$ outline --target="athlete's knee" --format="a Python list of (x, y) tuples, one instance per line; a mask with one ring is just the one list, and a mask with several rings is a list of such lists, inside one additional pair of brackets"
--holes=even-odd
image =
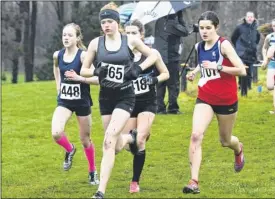
[(138, 146), (141, 146), (139, 147), (144, 146), (145, 146), (146, 140), (148, 136), (147, 134), (145, 135), (139, 135), (138, 133), (137, 138), (137, 142)]
[(88, 148), (90, 146), (91, 142), (90, 138), (87, 134), (87, 136), (80, 136), (80, 140), (82, 145), (84, 148)]
[(107, 150), (111, 148), (115, 150), (115, 140), (116, 142), (115, 136), (109, 135), (105, 137), (103, 147), (104, 150)]
[(56, 140), (60, 138), (64, 132), (64, 129), (58, 128), (53, 127), (52, 130), (52, 137)]
[(205, 133), (201, 132), (192, 132), (191, 137), (191, 141), (194, 143), (201, 141), (202, 141), (203, 137), (203, 134)]

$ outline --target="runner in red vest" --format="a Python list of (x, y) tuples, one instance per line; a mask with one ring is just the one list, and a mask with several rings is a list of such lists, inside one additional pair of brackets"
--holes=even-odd
[(223, 147), (227, 147), (233, 150), (235, 155), (235, 171), (238, 172), (242, 170), (244, 163), (243, 144), (239, 142), (238, 137), (232, 136), (232, 132), (238, 109), (237, 86), (235, 76), (246, 75), (245, 67), (241, 60), (236, 53), (230, 42), (217, 34), (219, 20), (216, 13), (211, 11), (207, 11), (201, 15), (198, 21), (200, 34), (203, 41), (196, 44), (196, 48), (198, 55), (198, 61), (199, 63), (195, 70), (191, 72), (187, 75), (188, 80), (193, 81), (197, 72), (201, 71), (201, 76), (198, 85), (199, 90), (193, 115), (193, 123), (189, 151), (189, 156), (191, 172), (191, 179), (188, 184), (188, 185), (183, 188), (183, 193), (199, 193), (198, 179), (200, 166), (202, 157), (202, 150), (201, 146), (203, 138), (208, 126), (212, 120), (215, 114), (218, 120), (220, 141)]

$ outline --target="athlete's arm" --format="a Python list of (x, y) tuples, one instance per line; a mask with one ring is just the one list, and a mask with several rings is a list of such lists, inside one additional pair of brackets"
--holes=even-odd
[(128, 36), (130, 45), (135, 49), (142, 53), (143, 55), (147, 57), (139, 66), (140, 66), (142, 70), (144, 70), (148, 68), (154, 64), (157, 61), (158, 57), (156, 53), (154, 52), (146, 45), (144, 43), (141, 39), (131, 36)]
[(263, 60), (265, 60), (267, 53), (267, 52), (269, 45), (269, 35), (267, 35), (264, 41), (263, 47), (262, 48), (262, 52)]
[[(198, 64), (194, 70), (189, 72), (186, 76), (186, 77), (189, 81), (193, 81), (198, 71), (199, 73), (200, 69), (200, 65)], [(194, 45), (196, 46), (195, 47), (196, 51), (198, 51), (198, 45), (200, 43), (198, 43)]]
[[(85, 78), (83, 83), (95, 85), (99, 85), (99, 81), (98, 76), (95, 76), (91, 77)], [(82, 51), (81, 56), (81, 60), (82, 64), (84, 62), (84, 58), (87, 56), (87, 52), (86, 51)], [(93, 64), (92, 64), (91, 68), (95, 68)]]
[(55, 51), (53, 55), (53, 71), (55, 79), (57, 92), (59, 95), (60, 87), (60, 71), (58, 65), (58, 55), (59, 51)]
[(65, 75), (68, 80), (79, 82), (83, 83), (88, 84), (98, 85), (99, 83), (98, 77), (97, 76), (89, 77), (87, 78), (79, 75), (73, 70), (68, 70), (70, 71), (66, 71), (64, 75)]
[(158, 55), (158, 58), (156, 62), (155, 63), (157, 69), (160, 74), (157, 76), (158, 82), (162, 82), (167, 80), (170, 77), (169, 72), (165, 64), (164, 63), (160, 54), (159, 51), (155, 50), (157, 49), (152, 49), (152, 51)]
[(230, 60), (234, 67), (223, 66), (222, 72), (237, 76), (246, 76), (246, 71), (245, 66), (237, 54), (235, 50), (229, 41), (225, 40), (221, 45), (221, 50), (222, 54), (226, 55), (226, 57)]
[(96, 54), (96, 50), (98, 42), (98, 38), (94, 38), (90, 43), (88, 47), (86, 55), (81, 68), (80, 75), (84, 77), (92, 77), (94, 74), (94, 70), (95, 68), (93, 64), (92, 64), (94, 60)]
[[(99, 84), (98, 78), (97, 76), (89, 77), (87, 78), (79, 75), (73, 70), (68, 70), (70, 71), (66, 71), (64, 75), (65, 75), (67, 79), (73, 81), (80, 82), (88, 84), (92, 84), (97, 85)], [(86, 52), (84, 51), (83, 50), (80, 57), (81, 59), (82, 64), (86, 55)], [(90, 66), (93, 67), (95, 66)]]
[(263, 68), (261, 69), (266, 69), (266, 68), (268, 64), (272, 58), (273, 56), (274, 58), (275, 50), (275, 45), (273, 45), (269, 47), (265, 58), (263, 62), (261, 67)]

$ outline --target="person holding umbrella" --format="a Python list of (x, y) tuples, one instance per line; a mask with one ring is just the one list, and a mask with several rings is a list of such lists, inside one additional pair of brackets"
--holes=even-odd
[[(179, 67), (180, 69), (179, 63), (181, 54), (180, 45), (180, 41), (181, 37), (185, 37), (189, 35), (189, 32), (182, 18), (182, 11), (180, 11), (175, 14), (168, 15), (157, 20), (155, 27), (155, 42), (153, 46), (155, 49), (159, 51), (162, 57), (165, 64), (166, 64), (169, 71), (170, 77), (168, 81), (159, 83), (157, 87), (157, 94), (158, 114), (167, 114), (165, 113), (174, 114), (181, 114), (177, 100), (179, 93)], [(168, 99), (168, 106), (167, 111), (164, 101), (166, 90), (166, 86), (168, 89), (169, 96)]]

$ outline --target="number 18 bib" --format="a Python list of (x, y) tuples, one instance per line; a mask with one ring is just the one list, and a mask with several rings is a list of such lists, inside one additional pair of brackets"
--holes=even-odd
[(149, 85), (147, 85), (145, 79), (142, 77), (140, 77), (135, 80), (133, 82), (135, 93), (137, 95), (142, 94), (148, 92), (149, 92)]
[(61, 87), (60, 96), (61, 99), (72, 100), (82, 99), (81, 98), (81, 93), (80, 84), (71, 84), (61, 83)]

